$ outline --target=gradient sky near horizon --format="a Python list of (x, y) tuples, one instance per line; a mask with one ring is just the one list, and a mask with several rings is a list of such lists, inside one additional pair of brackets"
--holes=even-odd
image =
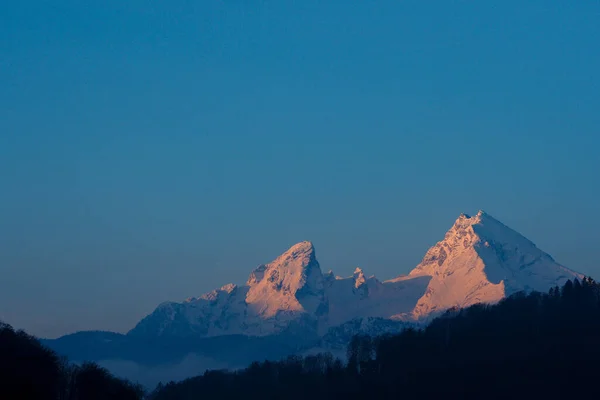
[(349, 276), (357, 265), (383, 279), (409, 272), (462, 212), (476, 213), (480, 208), (517, 230), (568, 267), (600, 278), (598, 255), (600, 179), (600, 3), (596, 1), (369, 1), (113, 0), (93, 1), (71, 0), (38, 1), (5, 0), (0, 3), (0, 319), (45, 338), (86, 329), (126, 331), (161, 302), (195, 296), (229, 282), (243, 283), (254, 266), (269, 261), (298, 241), (313, 240), (323, 269)]

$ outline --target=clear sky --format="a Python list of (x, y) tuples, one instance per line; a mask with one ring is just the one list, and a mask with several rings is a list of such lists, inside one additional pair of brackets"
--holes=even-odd
[(598, 199), (600, 195), (600, 2), (588, 0), (562, 1), (234, 0), (106, 0), (0, 1), (0, 319), (47, 338), (81, 329), (127, 330), (159, 303), (198, 295), (229, 282), (243, 283), (256, 264), (268, 262), (297, 241), (313, 240), (323, 269), (349, 276), (357, 265), (383, 279), (409, 272), (462, 212), (474, 213), (481, 208), (528, 237), (560, 262), (581, 272), (600, 277)]

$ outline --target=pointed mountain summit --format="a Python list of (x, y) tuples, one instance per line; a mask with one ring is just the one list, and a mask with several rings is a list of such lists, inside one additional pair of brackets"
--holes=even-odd
[(325, 306), (324, 279), (319, 264), (316, 259), (314, 247), (311, 242), (304, 241), (293, 246), (271, 263), (260, 267), (254, 271), (248, 281), (250, 285), (246, 301), (254, 313), (265, 318), (271, 318), (282, 312), (307, 312), (311, 314), (322, 313)]
[(173, 336), (217, 336), (231, 334), (264, 335), (277, 333), (287, 328), (291, 321), (303, 318), (307, 315), (317, 319), (319, 315), (326, 314), (328, 306), (324, 290), (324, 279), (311, 242), (305, 241), (293, 246), (269, 264), (263, 264), (254, 269), (244, 286), (229, 284), (198, 297), (193, 297), (182, 303), (168, 302), (161, 304), (156, 310), (141, 321), (129, 333), (130, 335)]
[(481, 302), (490, 303), (495, 302), (518, 291), (546, 291), (554, 285), (561, 285), (569, 279), (582, 278), (583, 276), (556, 263), (552, 257), (539, 249), (529, 240), (483, 211), (479, 211), (475, 216), (461, 214), (443, 240), (439, 242), (428, 251), (420, 264), (410, 272), (409, 277), (428, 276), (432, 278), (423, 297), (419, 301), (413, 312), (414, 316), (418, 318), (453, 307), (464, 307)]

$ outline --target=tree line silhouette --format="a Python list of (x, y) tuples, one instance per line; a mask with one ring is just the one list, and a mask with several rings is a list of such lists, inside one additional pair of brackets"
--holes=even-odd
[(142, 400), (259, 399), (338, 399), (423, 399), (445, 396), (465, 399), (546, 398), (586, 398), (599, 396), (594, 382), (600, 372), (600, 285), (590, 278), (568, 282), (561, 288), (555, 287), (547, 293), (518, 293), (494, 305), (477, 305), (464, 309), (451, 309), (422, 330), (408, 329), (399, 334), (380, 337), (355, 336), (347, 348), (347, 362), (343, 362), (328, 353), (306, 356), (291, 356), (281, 361), (254, 362), (248, 368), (237, 371), (208, 371), (200, 376), (177, 383), (159, 384), (153, 392), (145, 396), (143, 388), (116, 377), (94, 363), (72, 364), (44, 346), (35, 338), (0, 322), (0, 399), (71, 400)]
[(0, 322), (0, 399), (5, 400), (141, 400), (144, 396), (144, 390), (139, 386), (113, 376), (106, 370), (93, 363), (85, 363), (79, 366), (72, 364), (41, 344), (36, 338), (22, 331), (16, 331), (9, 325)]
[(465, 309), (451, 309), (422, 330), (408, 329), (396, 335), (373, 338), (366, 336), (354, 337), (348, 347), (346, 364), (329, 354), (321, 354), (302, 357), (293, 355), (282, 361), (256, 362), (241, 371), (208, 371), (203, 375), (177, 383), (160, 384), (148, 397), (152, 400), (252, 399), (422, 399), (444, 397), (467, 399), (537, 399), (598, 397), (599, 391), (595, 385), (600, 369), (600, 285), (589, 277), (580, 281), (567, 281), (563, 288), (555, 287), (547, 293), (517, 293), (494, 305), (479, 304)]

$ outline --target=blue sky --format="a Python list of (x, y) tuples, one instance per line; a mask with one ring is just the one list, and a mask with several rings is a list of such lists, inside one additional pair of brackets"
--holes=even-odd
[(600, 273), (597, 255), (600, 123), (600, 4), (596, 1), (505, 1), (467, 2), (445, 1), (166, 1), (2, 1), (0, 10), (0, 319), (45, 337), (83, 329), (127, 330), (160, 302), (195, 296), (228, 282), (242, 283), (255, 265), (269, 261), (297, 241), (313, 240), (323, 269), (349, 276), (356, 265), (384, 279), (408, 272), (463, 212), (474, 213), (482, 209), (524, 234), (566, 266), (594, 276)]

